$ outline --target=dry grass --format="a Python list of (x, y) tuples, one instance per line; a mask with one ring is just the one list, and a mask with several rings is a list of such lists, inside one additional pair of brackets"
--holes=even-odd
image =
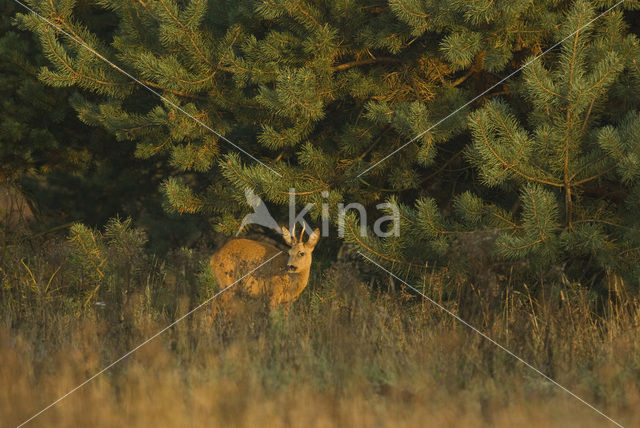
[[(210, 327), (202, 311), (187, 319), (31, 422), (32, 426), (144, 427), (149, 426), (328, 426), (571, 426), (607, 426), (607, 420), (433, 307), (398, 292), (375, 292), (346, 266), (336, 265), (316, 275), (286, 319), (279, 313), (269, 315), (257, 308), (229, 322), (220, 318)], [(16, 426), (195, 305), (185, 287), (168, 286), (181, 280), (166, 274), (139, 286), (121, 310), (120, 323), (108, 307), (91, 309), (78, 317), (75, 312), (48, 305), (19, 316), (5, 311), (0, 336), (0, 413), (5, 426)], [(542, 304), (519, 292), (504, 293), (506, 305), (490, 318), (480, 310), (472, 320), (487, 333), (625, 426), (640, 426), (640, 313), (637, 301), (615, 302), (604, 314), (596, 315), (579, 289), (563, 301)], [(174, 307), (158, 305), (157, 293), (176, 290)], [(436, 279), (428, 286), (434, 296), (440, 295)], [(48, 275), (33, 273), (37, 281), (47, 282)], [(49, 273), (43, 261), (41, 271)]]

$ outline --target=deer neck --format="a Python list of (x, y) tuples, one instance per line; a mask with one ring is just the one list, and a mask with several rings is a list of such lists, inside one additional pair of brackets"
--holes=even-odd
[(306, 286), (308, 282), (310, 274), (310, 268), (306, 269), (297, 273), (289, 275), (289, 280), (292, 292), (299, 294)]

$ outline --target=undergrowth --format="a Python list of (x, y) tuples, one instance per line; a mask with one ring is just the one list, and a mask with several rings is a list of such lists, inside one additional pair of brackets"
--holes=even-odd
[[(438, 308), (396, 283), (364, 276), (349, 262), (337, 262), (313, 271), (310, 284), (288, 314), (266, 312), (261, 305), (249, 305), (246, 312), (231, 319), (220, 317), (210, 322), (207, 304), (33, 420), (32, 426), (257, 426), (603, 426), (607, 420)], [(6, 240), (0, 251), (1, 308), (0, 343), (0, 413), (8, 427), (19, 424), (210, 297), (217, 290), (205, 268), (210, 249), (178, 249), (161, 260), (145, 251), (145, 235), (126, 221), (112, 220), (102, 233), (76, 224), (65, 238), (19, 236)], [(510, 281), (491, 299), (461, 280), (456, 282), (443, 270), (435, 270), (418, 286), (434, 299), (626, 427), (640, 425), (640, 306), (637, 297), (626, 291), (624, 281), (614, 279), (605, 305), (578, 283), (559, 282), (543, 286)]]

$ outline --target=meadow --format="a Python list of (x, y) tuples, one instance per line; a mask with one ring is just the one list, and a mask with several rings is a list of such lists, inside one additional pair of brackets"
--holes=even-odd
[[(0, 428), (9, 427), (550, 427), (640, 426), (640, 7), (638, 1), (598, 0), (476, 1), (129, 0), (0, 0)], [(289, 215), (289, 229), (301, 217), (328, 231), (313, 251), (310, 282), (288, 312), (267, 309), (264, 301), (244, 301), (240, 312), (212, 315), (209, 302), (220, 290), (207, 260), (231, 236), (270, 238), (285, 250), (279, 229)], [(279, 297), (297, 295), (299, 282), (283, 275)], [(215, 269), (234, 273), (245, 265), (220, 256)], [(311, 247), (297, 247), (291, 260), (309, 260)], [(411, 289), (381, 269), (390, 269), (417, 289)], [(358, 256), (366, 253), (378, 267)]]
[[(34, 419), (25, 426), (91, 427), (274, 426), (442, 426), (447, 427), (566, 426), (585, 427), (615, 426), (611, 422), (419, 296), (378, 275), (367, 275), (352, 259), (314, 264), (310, 284), (288, 314), (270, 313), (257, 301), (239, 316), (210, 319), (206, 305)], [(210, 252), (207, 248), (175, 251), (162, 258), (144, 252), (142, 237), (125, 222), (115, 221), (102, 234), (75, 226), (69, 236), (6, 238), (0, 254), (1, 305), (0, 334), (0, 411), (3, 426), (16, 426), (206, 300), (214, 292), (202, 263)], [(607, 304), (599, 303), (586, 288), (576, 283), (555, 283), (532, 290), (525, 284), (511, 283), (493, 300), (460, 300), (469, 284), (452, 278), (443, 270), (435, 270), (425, 278), (424, 292), (439, 302), (624, 426), (640, 426), (640, 303), (620, 280), (612, 281)]]

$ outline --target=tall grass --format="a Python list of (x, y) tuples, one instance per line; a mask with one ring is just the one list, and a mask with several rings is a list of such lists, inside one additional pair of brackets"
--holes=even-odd
[[(31, 426), (75, 427), (218, 426), (606, 426), (607, 420), (424, 300), (400, 290), (388, 290), (362, 278), (350, 264), (336, 263), (313, 272), (311, 283), (288, 315), (267, 312), (260, 304), (248, 305), (246, 313), (230, 319), (220, 317), (210, 322), (205, 308), (195, 313), (32, 421)], [(71, 232), (70, 240), (21, 240), (2, 247), (0, 279), (2, 284), (0, 340), (0, 413), (3, 426), (16, 426), (212, 295), (200, 263), (207, 251), (177, 251), (162, 261), (138, 251), (135, 257), (114, 257), (109, 251), (126, 252), (118, 243), (127, 242), (131, 251), (144, 244), (127, 225), (117, 221), (103, 234), (79, 228)], [(491, 307), (479, 305), (478, 310), (463, 309), (459, 300), (445, 298), (454, 287), (466, 287), (464, 282), (452, 284), (445, 274), (435, 272), (423, 285), (428, 294), (453, 311), (465, 314), (468, 321), (625, 426), (640, 426), (640, 306), (637, 299), (626, 293), (622, 282), (612, 284), (613, 293), (605, 309), (596, 311), (590, 294), (578, 284), (554, 284), (561, 292), (559, 298), (534, 296), (523, 286), (507, 284)]]

